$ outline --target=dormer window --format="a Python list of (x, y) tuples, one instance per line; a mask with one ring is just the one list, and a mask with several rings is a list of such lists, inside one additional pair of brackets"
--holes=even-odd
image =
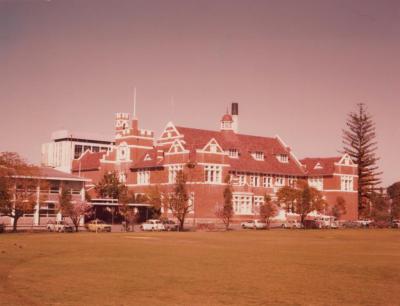
[(229, 149), (228, 152), (227, 151), (229, 157), (233, 158), (237, 158), (239, 157), (239, 153), (237, 149)]
[(289, 161), (288, 155), (286, 154), (278, 154), (277, 157), (278, 161), (280, 161), (282, 163), (288, 163)]
[(323, 169), (322, 165), (318, 162), (315, 166), (314, 169)]
[(263, 161), (264, 159), (264, 152), (258, 151), (257, 151), (252, 154), (252, 155), (255, 160)]

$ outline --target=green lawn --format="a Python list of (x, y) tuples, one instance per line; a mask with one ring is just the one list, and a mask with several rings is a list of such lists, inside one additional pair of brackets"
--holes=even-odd
[(400, 305), (400, 230), (272, 230), (268, 231), (252, 231), (177, 233), (148, 233), (8, 234), (0, 234), (0, 305)]

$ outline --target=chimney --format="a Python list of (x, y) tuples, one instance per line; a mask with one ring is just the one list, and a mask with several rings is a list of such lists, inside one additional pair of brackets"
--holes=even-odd
[(234, 102), (231, 105), (231, 113), (233, 121), (232, 126), (233, 131), (236, 133), (238, 133), (239, 123), (238, 124), (239, 116), (239, 112), (238, 103)]

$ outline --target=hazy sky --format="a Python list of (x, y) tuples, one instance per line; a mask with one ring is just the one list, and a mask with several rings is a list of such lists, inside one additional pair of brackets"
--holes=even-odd
[(155, 130), (157, 137), (168, 121), (192, 127), (218, 129), (221, 116), (231, 101), (239, 102), (241, 133), (271, 136), (280, 135), (300, 159), (309, 156), (335, 156), (341, 148), (341, 138), (346, 116), (360, 102), (365, 102), (376, 123), (381, 161), (385, 185), (400, 179), (400, 124), (400, 0), (323, 1), (281, 1), (88, 1), (8, 1), (0, 0), (0, 97), (1, 109), (0, 150), (16, 151), (35, 162), (40, 161), (40, 144), (49, 140), (51, 132), (59, 128), (113, 135), (114, 112), (132, 111), (133, 86), (137, 87), (138, 111), (141, 127)]

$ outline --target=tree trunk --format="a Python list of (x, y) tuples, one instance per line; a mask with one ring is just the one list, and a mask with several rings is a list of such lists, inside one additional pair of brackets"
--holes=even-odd
[(179, 231), (183, 231), (184, 229), (184, 219), (183, 218), (179, 220), (180, 224), (179, 229)]
[(14, 216), (13, 219), (13, 230), (11, 231), (16, 232), (17, 232), (17, 224), (19, 217)]

